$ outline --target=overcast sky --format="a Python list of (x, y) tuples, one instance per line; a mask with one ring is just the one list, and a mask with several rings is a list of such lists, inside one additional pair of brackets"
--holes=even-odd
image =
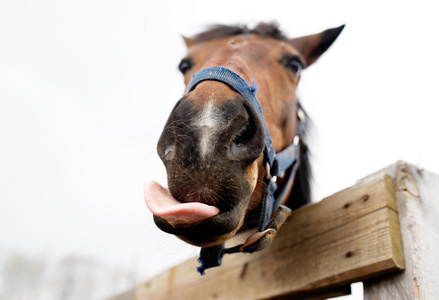
[(0, 1), (0, 252), (19, 250), (26, 253), (56, 257), (74, 254), (95, 257), (109, 264), (135, 265), (146, 277), (161, 271), (173, 264), (197, 254), (199, 250), (157, 230), (143, 200), (143, 183), (150, 178), (166, 184), (165, 170), (155, 151), (156, 143), (168, 115), (184, 90), (183, 80), (176, 67), (186, 51), (180, 35), (191, 35), (213, 23), (234, 24), (276, 20), (289, 36), (307, 35), (346, 23), (346, 28), (332, 47), (318, 62), (303, 73), (298, 92), (302, 102), (314, 122), (311, 147), (314, 175), (313, 200), (318, 200), (353, 184), (359, 179), (401, 159), (439, 173), (438, 110), (439, 95), (438, 88), (439, 52), (437, 7), (432, 6), (433, 1), (229, 1), (213, 2), (192, 0), (178, 1), (47, 1)]

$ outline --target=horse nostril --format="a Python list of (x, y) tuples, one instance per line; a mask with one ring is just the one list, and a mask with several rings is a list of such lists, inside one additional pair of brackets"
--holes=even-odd
[(168, 146), (167, 146), (164, 151), (164, 158), (168, 160), (170, 160), (174, 158), (175, 154), (175, 145), (173, 144)]
[(251, 139), (252, 131), (251, 133), (251, 128), (249, 124), (248, 124), (242, 128), (233, 139), (232, 142), (236, 144), (239, 147), (243, 146), (245, 143)]
[(239, 161), (243, 161), (247, 165), (252, 162), (260, 156), (263, 150), (265, 138), (265, 134), (263, 130), (263, 126), (259, 118), (253, 110), (252, 108), (244, 104), (245, 109), (248, 115), (246, 119), (246, 123), (241, 125), (240, 129), (235, 134), (230, 143), (228, 155), (231, 160)]

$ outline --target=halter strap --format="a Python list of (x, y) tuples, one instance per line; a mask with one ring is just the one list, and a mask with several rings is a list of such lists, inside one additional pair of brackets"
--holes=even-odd
[[(295, 177), (296, 172), (300, 162), (300, 137), (303, 119), (298, 111), (298, 121), (296, 133), (292, 144), (280, 152), (276, 154), (272, 144), (272, 140), (267, 127), (260, 104), (255, 95), (256, 88), (253, 82), (251, 86), (238, 74), (227, 68), (219, 66), (213, 66), (202, 69), (193, 75), (191, 80), (187, 87), (186, 94), (192, 91), (199, 83), (209, 80), (218, 81), (227, 85), (244, 97), (257, 113), (263, 125), (265, 134), (264, 162), (266, 170), (266, 175), (264, 178), (264, 193), (262, 201), (262, 209), (258, 228), (258, 232), (250, 236), (245, 243), (231, 248), (225, 249), (223, 244), (216, 246), (201, 249), (200, 254), (199, 261), (202, 265), (197, 269), (203, 276), (205, 269), (221, 265), (223, 255), (239, 252), (251, 252), (259, 251), (267, 247), (275, 237), (279, 228), (290, 214), (292, 210), (284, 206), (279, 206), (280, 200), (284, 198), (287, 192), (287, 187), (291, 184), (284, 184), (283, 188), (279, 191), (276, 182), (277, 177), (284, 173), (288, 168), (292, 167), (286, 179), (286, 183), (292, 183)], [(273, 216), (273, 210), (277, 208), (276, 212)], [(277, 196), (273, 196), (277, 190)]]

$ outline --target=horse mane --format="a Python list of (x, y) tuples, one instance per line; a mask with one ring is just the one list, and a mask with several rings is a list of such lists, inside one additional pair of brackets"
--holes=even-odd
[(279, 28), (279, 24), (275, 22), (261, 22), (251, 29), (244, 25), (234, 25), (232, 26), (228, 25), (216, 24), (212, 25), (205, 31), (195, 35), (192, 39), (195, 43), (200, 42), (207, 41), (218, 38), (222, 37), (231, 36), (242, 34), (256, 34), (265, 37), (270, 37), (281, 40), (286, 40), (287, 38), (284, 34)]
[[(297, 101), (297, 107), (303, 110), (306, 116), (306, 121), (300, 137), (301, 143), (301, 161), (297, 171), (294, 183), (287, 204), (290, 208), (295, 209), (307, 203), (311, 202), (311, 188), (310, 184), (312, 176), (309, 155), (309, 151), (306, 138), (310, 125), (310, 120), (308, 116), (299, 101)], [(191, 38), (194, 43), (207, 41), (222, 37), (244, 34), (256, 34), (263, 37), (269, 37), (283, 41), (288, 39), (279, 28), (279, 24), (275, 22), (261, 22), (251, 29), (245, 25), (235, 25), (235, 26), (216, 24), (211, 26), (205, 31), (198, 34)]]
[(300, 135), (300, 152), (301, 156), (300, 158), (300, 162), (292, 189), (291, 193), (287, 202), (287, 206), (291, 208), (291, 209), (295, 209), (307, 203), (311, 202), (311, 186), (312, 174), (310, 160), (310, 152), (308, 146), (307, 136), (312, 126), (311, 120), (299, 101), (297, 99), (297, 108), (302, 110), (305, 114), (305, 121), (303, 125), (304, 127)]

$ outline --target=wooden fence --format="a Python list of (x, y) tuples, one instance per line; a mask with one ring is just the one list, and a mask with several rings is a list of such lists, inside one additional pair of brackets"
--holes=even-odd
[(355, 185), (320, 201), (294, 211), (270, 247), (263, 251), (252, 254), (237, 254), (225, 256), (221, 267), (207, 270), (205, 276), (201, 276), (194, 270), (198, 264), (195, 258), (176, 266), (141, 284), (136, 291), (136, 300), (158, 299), (322, 299), (350, 293), (350, 283), (364, 281), (364, 299), (437, 299), (439, 284), (439, 176), (400, 161), (361, 180)]

